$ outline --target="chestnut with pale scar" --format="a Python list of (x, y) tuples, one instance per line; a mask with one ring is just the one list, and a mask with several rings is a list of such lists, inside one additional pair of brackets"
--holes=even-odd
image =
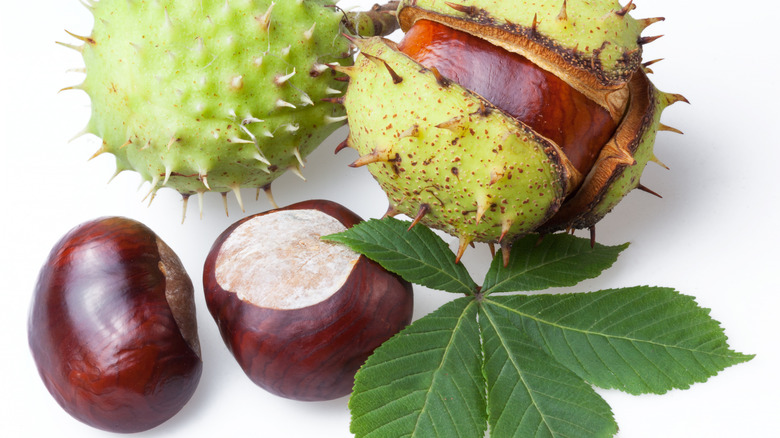
[(207, 305), (218, 326), (225, 343), (249, 378), (259, 386), (277, 395), (298, 400), (312, 401), (333, 399), (350, 394), (355, 373), (374, 349), (410, 323), (413, 305), (411, 285), (348, 247), (319, 239), (325, 235), (341, 232), (362, 220), (345, 207), (329, 201), (315, 200), (300, 203), (251, 216), (236, 223), (223, 232), (213, 245), (204, 267), (204, 286)]

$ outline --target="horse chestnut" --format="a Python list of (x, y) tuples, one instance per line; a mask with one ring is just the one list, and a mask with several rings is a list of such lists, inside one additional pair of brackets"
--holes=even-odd
[(314, 401), (338, 398), (351, 392), (354, 375), (373, 350), (411, 322), (413, 302), (411, 285), (363, 256), (346, 247), (319, 239), (323, 235), (342, 231), (362, 220), (340, 204), (316, 199), (248, 217), (232, 225), (217, 238), (205, 262), (203, 277), (207, 306), (218, 326), (224, 341), (244, 371), (254, 383), (275, 394), (297, 400)]
[(351, 40), (360, 51), (353, 66), (332, 68), (348, 77), (349, 87), (341, 102), (346, 106), (350, 129), (348, 138), (336, 151), (351, 147), (361, 155), (350, 166), (366, 166), (389, 198), (389, 214), (403, 214), (415, 218), (414, 222), (444, 231), (459, 238), (458, 260), (471, 242), (500, 243), (507, 263), (511, 242), (528, 233), (548, 233), (587, 228), (595, 239), (595, 225), (633, 189), (651, 192), (639, 181), (646, 164), (657, 160), (653, 146), (658, 131), (678, 131), (659, 122), (664, 108), (686, 99), (682, 95), (660, 92), (648, 79), (650, 61), (642, 63), (643, 46), (659, 38), (641, 35), (645, 28), (660, 21), (661, 17), (633, 19), (633, 0), (622, 6), (617, 0), (596, 0), (585, 2), (518, 2), (487, 0), (400, 0), (396, 15), (404, 36), (399, 43), (377, 37)]
[(28, 328), (29, 345), (42, 380), (53, 397), (70, 415), (91, 426), (113, 432), (139, 432), (155, 427), (175, 415), (192, 396), (200, 379), (202, 367), (197, 331), (192, 283), (175, 253), (146, 226), (127, 218), (111, 217), (85, 223), (71, 230), (52, 250), (40, 273), (33, 299)]

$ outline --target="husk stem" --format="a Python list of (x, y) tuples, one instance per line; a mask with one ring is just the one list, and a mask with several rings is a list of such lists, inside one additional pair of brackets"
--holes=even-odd
[(381, 5), (376, 3), (369, 11), (345, 11), (345, 16), (343, 20), (344, 26), (354, 35), (363, 37), (380, 36), (387, 36), (399, 28), (399, 24), (396, 15), (396, 11), (400, 1), (394, 0)]

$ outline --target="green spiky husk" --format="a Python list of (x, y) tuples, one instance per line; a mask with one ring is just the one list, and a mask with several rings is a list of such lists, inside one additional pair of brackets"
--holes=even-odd
[(102, 0), (91, 6), (95, 20), (93, 31), (82, 48), (87, 76), (81, 88), (89, 94), (93, 108), (87, 131), (104, 139), (101, 151), (116, 155), (117, 171), (134, 170), (152, 184), (152, 191), (164, 186), (189, 194), (211, 190), (223, 192), (243, 187), (263, 187), (300, 161), (342, 124), (343, 108), (323, 99), (341, 93), (345, 87), (324, 65), (330, 63), (349, 64), (348, 43), (340, 36), (342, 15), (321, 0), (271, 2), (267, 0), (177, 2), (170, 0)]
[(348, 144), (356, 148), (369, 169), (388, 196), (394, 211), (414, 217), (423, 205), (428, 211), (420, 222), (457, 236), (467, 241), (497, 242), (503, 237), (510, 240), (533, 229), (556, 212), (566, 191), (567, 173), (560, 160), (561, 153), (558, 147), (515, 120), (492, 107), (480, 97), (453, 83), (443, 83), (431, 72), (396, 50), (394, 43), (378, 38), (357, 40), (361, 52), (353, 68), (345, 69), (350, 77), (350, 85), (344, 100), (351, 126)]
[[(641, 187), (639, 180), (648, 161), (657, 161), (653, 149), (662, 111), (672, 103), (686, 100), (681, 96), (660, 92), (651, 84), (641, 63), (641, 29), (662, 19), (633, 20), (628, 14), (634, 5), (621, 6), (612, 0), (589, 2), (589, 8), (567, 6), (567, 2), (523, 2), (523, 7), (490, 0), (469, 1), (467, 6), (423, 0), (402, 2), (398, 10), (402, 28), (406, 30), (418, 19), (431, 19), (482, 38), (531, 59), (541, 68), (549, 70), (609, 110), (619, 124), (616, 132), (603, 148), (590, 172), (579, 174), (556, 145), (536, 135), (533, 130), (492, 108), (489, 117), (476, 117), (478, 105), (490, 108), (490, 104), (473, 95), (464, 108), (471, 108), (467, 116), (457, 99), (471, 93), (437, 76), (401, 53), (390, 43), (380, 44), (375, 40), (357, 42), (363, 55), (350, 70), (351, 83), (345, 103), (350, 120), (351, 132), (348, 145), (358, 150), (361, 163), (374, 161), (384, 153), (383, 161), (367, 166), (388, 195), (392, 211), (420, 217), (422, 223), (460, 237), (461, 244), (476, 241), (508, 243), (527, 232), (551, 232), (591, 227), (609, 212), (632, 190)], [(501, 170), (521, 168), (530, 161), (545, 163), (537, 168), (546, 180), (541, 186), (525, 174), (496, 179)], [(524, 140), (507, 147), (507, 135), (501, 126), (508, 118)], [(584, 27), (585, 35), (556, 33), (566, 20)], [(428, 130), (417, 129), (416, 136), (405, 135), (416, 122)], [(557, 20), (555, 26), (541, 26), (544, 17)], [(581, 38), (579, 44), (568, 40), (566, 35)], [(457, 129), (440, 129), (442, 122)], [(590, 32), (604, 25), (608, 31)], [(454, 179), (451, 170), (457, 168), (459, 177)], [(461, 117), (458, 123), (444, 121)], [(551, 188), (543, 194), (538, 187)], [(361, 106), (371, 107), (371, 111), (362, 111)], [(461, 169), (468, 169), (465, 180)], [(538, 193), (538, 203), (531, 202)]]

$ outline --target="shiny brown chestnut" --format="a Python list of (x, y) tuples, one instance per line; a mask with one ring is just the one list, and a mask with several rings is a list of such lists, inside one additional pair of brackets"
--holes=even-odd
[(93, 427), (113, 432), (129, 433), (148, 430), (166, 421), (179, 411), (192, 396), (200, 379), (202, 368), (197, 330), (192, 282), (175, 253), (147, 227), (131, 219), (112, 217), (87, 222), (73, 229), (56, 244), (40, 272), (28, 321), (28, 340), (39, 373), (46, 387), (59, 404), (75, 418)]
[(313, 200), (251, 216), (232, 225), (217, 238), (205, 262), (203, 277), (207, 305), (227, 346), (250, 379), (259, 386), (279, 396), (304, 401), (318, 401), (338, 398), (351, 392), (355, 374), (373, 350), (410, 323), (413, 309), (412, 285), (343, 245), (321, 240), (321, 236), (342, 231), (360, 222), (361, 218), (343, 206), (329, 201)]
[(542, 69), (526, 58), (494, 45), (483, 39), (436, 22), (422, 19), (418, 21), (408, 30), (399, 44), (398, 49), (428, 68), (478, 94), (500, 109), (534, 129), (538, 133), (558, 144), (576, 169), (584, 175), (591, 169), (600, 151), (615, 132), (617, 124), (608, 111), (552, 73)]

